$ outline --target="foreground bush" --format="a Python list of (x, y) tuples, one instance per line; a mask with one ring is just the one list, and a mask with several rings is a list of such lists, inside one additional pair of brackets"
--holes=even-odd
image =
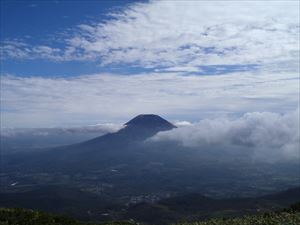
[(282, 212), (278, 213), (269, 213), (261, 215), (251, 216), (245, 216), (240, 218), (222, 219), (213, 219), (206, 221), (202, 222), (186, 223), (177, 224), (180, 225), (300, 225), (300, 213), (298, 212)]
[[(55, 215), (43, 212), (25, 209), (20, 209), (18, 208), (14, 209), (0, 208), (0, 225), (96, 225), (96, 224), (79, 222), (79, 221), (67, 217)], [(110, 222), (112, 223), (97, 224), (99, 225), (134, 225), (133, 223), (127, 222)]]
[[(220, 219), (213, 219), (206, 221), (187, 223), (181, 223), (176, 225), (300, 225), (300, 204), (298, 203), (285, 210), (281, 212), (267, 213), (260, 215), (249, 216), (245, 216), (240, 218)], [(67, 217), (49, 214), (44, 212), (25, 209), (14, 209), (0, 208), (0, 225), (95, 225), (97, 224), (85, 223), (75, 220)], [(97, 225), (133, 225), (136, 223), (126, 222), (113, 222), (109, 223), (102, 223)]]

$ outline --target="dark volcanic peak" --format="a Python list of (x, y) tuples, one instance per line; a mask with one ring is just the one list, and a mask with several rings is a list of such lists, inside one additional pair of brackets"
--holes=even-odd
[(117, 132), (104, 135), (82, 143), (85, 145), (88, 144), (95, 144), (104, 148), (112, 148), (113, 145), (115, 148), (119, 148), (119, 144), (123, 146), (130, 142), (135, 141), (141, 141), (146, 139), (152, 136), (161, 131), (167, 131), (177, 127), (159, 116), (151, 114), (143, 114), (137, 116), (131, 120), (124, 124), (125, 126)]
[(161, 117), (157, 115), (151, 114), (142, 114), (137, 116), (125, 124), (125, 125), (131, 127), (129, 126), (148, 128), (154, 128), (163, 130), (167, 130), (172, 129), (177, 127), (175, 126), (166, 120)]

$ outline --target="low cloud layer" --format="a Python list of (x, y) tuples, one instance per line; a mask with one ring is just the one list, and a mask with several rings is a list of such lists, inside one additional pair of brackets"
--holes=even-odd
[(187, 147), (196, 148), (200, 150), (208, 150), (211, 148), (222, 150), (227, 149), (238, 149), (241, 151), (252, 151), (254, 158), (262, 158), (267, 160), (288, 159), (299, 159), (300, 155), (299, 130), (299, 109), (292, 112), (284, 114), (265, 112), (260, 113), (258, 112), (244, 114), (242, 117), (234, 119), (223, 118), (215, 119), (205, 119), (197, 123), (187, 124), (171, 131), (160, 132), (150, 140), (157, 142), (162, 141), (167, 141), (176, 142), (183, 146)]
[(5, 128), (1, 129), (1, 136), (4, 137), (14, 137), (22, 135), (29, 135), (38, 137), (41, 136), (47, 136), (65, 134), (80, 134), (97, 133), (99, 136), (108, 133), (115, 132), (121, 128), (122, 127), (121, 125), (113, 124), (96, 124), (98, 125), (94, 125), (79, 127), (70, 127), (42, 128)]
[(98, 124), (98, 125), (78, 127), (72, 127), (42, 128), (7, 128), (1, 129), (1, 148), (4, 152), (23, 151), (27, 149), (41, 148), (72, 144), (77, 143), (91, 139), (109, 133), (114, 132), (121, 128), (121, 125), (113, 124)]
[(151, 113), (159, 115), (169, 120), (188, 120), (197, 121), (204, 118), (218, 118), (225, 115), (238, 114), (257, 111), (286, 112), (296, 108), (299, 102), (299, 75), (295, 73), (269, 73), (265, 72), (255, 73), (235, 73), (219, 76), (198, 76), (194, 75), (186, 76), (174, 73), (165, 74), (155, 73), (150, 73), (127, 76), (123, 76), (108, 74), (99, 74), (67, 78), (23, 77), (11, 76), (2, 76), (1, 81), (1, 127), (28, 127), (81, 126), (89, 124), (105, 123), (109, 122), (122, 124), (139, 114)]

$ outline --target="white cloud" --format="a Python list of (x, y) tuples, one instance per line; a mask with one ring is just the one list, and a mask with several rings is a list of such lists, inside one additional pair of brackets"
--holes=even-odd
[(238, 114), (247, 112), (260, 111), (285, 112), (298, 107), (299, 103), (299, 75), (295, 73), (254, 73), (235, 73), (219, 76), (184, 76), (174, 73), (161, 74), (157, 73), (141, 74), (129, 76), (121, 76), (109, 74), (98, 74), (67, 78), (24, 77), (10, 76), (2, 76), (1, 81), (1, 127), (45, 127), (94, 124), (104, 122), (112, 122), (123, 123), (140, 113), (151, 113), (158, 114), (170, 120), (183, 120), (207, 118), (214, 118), (224, 115)]
[(52, 46), (17, 46), (11, 44), (3, 47), (5, 55), (18, 58), (35, 57), (49, 58), (55, 60), (96, 60), (103, 65), (112, 64), (132, 64), (144, 67), (168, 67), (176, 69), (186, 69), (193, 72), (197, 69), (197, 66), (223, 64), (221, 65), (246, 64), (275, 65), (279, 67), (287, 64), (297, 71), (299, 56), (299, 1), (221, 1), (217, 4), (213, 1), (151, 1), (147, 3), (141, 3), (133, 4), (120, 11), (111, 14), (113, 19), (99, 23), (81, 24), (77, 26), (77, 31), (64, 40), (65, 47), (60, 49)]
[(73, 39), (73, 44), (89, 51), (99, 52), (105, 64), (118, 62), (140, 64), (144, 66), (170, 66), (187, 65), (192, 66), (216, 64), (233, 64), (266, 63), (277, 61), (297, 60), (299, 48), (299, 21), (295, 18), (299, 17), (299, 3), (295, 2), (218, 2), (218, 6), (212, 1), (154, 1), (149, 4), (137, 4), (119, 14), (115, 15), (117, 19), (107, 23), (86, 27), (80, 35)]
[(1, 140), (1, 150), (4, 152), (10, 152), (25, 151), (29, 149), (37, 149), (58, 146), (67, 145), (81, 142), (97, 137), (101, 136), (108, 133), (114, 132), (123, 127), (118, 124), (98, 124), (90, 126), (70, 127), (66, 127), (44, 128), (1, 128), (0, 136)]
[(187, 121), (177, 121), (179, 120), (173, 122), (173, 124), (177, 127), (181, 127), (190, 126), (193, 124), (191, 122)]
[(299, 123), (299, 108), (298, 110), (283, 114), (265, 112), (260, 114), (256, 112), (244, 114), (242, 117), (234, 119), (223, 118), (213, 119), (206, 119), (188, 126), (184, 126), (173, 130), (159, 133), (150, 140), (155, 141), (174, 141), (178, 142), (184, 146), (196, 148), (203, 151), (208, 151), (213, 148), (223, 151), (227, 149), (231, 151), (235, 148), (238, 148), (240, 152), (243, 151), (253, 151), (255, 158), (262, 158), (271, 160), (278, 159), (290, 159), (299, 160), (300, 156)]
[(1, 129), (1, 137), (16, 137), (22, 135), (29, 135), (33, 137), (36, 136), (49, 136), (53, 135), (74, 134), (78, 134), (95, 133), (99, 136), (104, 134), (109, 133), (115, 132), (122, 128), (122, 125), (118, 124), (109, 123), (105, 124), (99, 124), (86, 126), (78, 127), (66, 127), (44, 128), (5, 128)]

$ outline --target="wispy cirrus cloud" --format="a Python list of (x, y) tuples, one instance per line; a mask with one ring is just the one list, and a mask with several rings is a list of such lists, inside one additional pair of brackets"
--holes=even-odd
[(74, 125), (92, 124), (104, 122), (113, 122), (122, 123), (135, 116), (142, 113), (154, 113), (164, 116), (168, 119), (195, 120), (202, 118), (213, 118), (223, 115), (238, 115), (246, 112), (261, 111), (284, 112), (297, 108), (299, 104), (299, 75), (295, 73), (248, 73), (235, 73), (219, 76), (199, 76), (195, 75), (183, 76), (177, 73), (162, 74), (158, 73), (148, 73), (129, 76), (124, 76), (109, 74), (98, 74), (67, 78), (19, 77), (10, 75), (1, 77), (1, 109), (2, 127), (40, 127)]
[(72, 34), (68, 34), (59, 48), (56, 44), (35, 46), (15, 43), (5, 43), (2, 49), (4, 57), (23, 58), (42, 58), (59, 61), (80, 60), (90, 60), (95, 61), (102, 65), (125, 64), (150, 68), (165, 67), (167, 71), (171, 68), (196, 72), (199, 66), (218, 65), (251, 64), (284, 66), (288, 65), (297, 71), (299, 56), (299, 1), (221, 1), (217, 4), (213, 1), (151, 1), (147, 3), (135, 3), (119, 11), (110, 13), (110, 20), (81, 24), (74, 28)]
[(1, 48), (1, 53), (3, 60), (10, 58), (16, 59), (29, 60), (43, 59), (60, 62), (67, 61), (78, 61), (95, 60), (97, 56), (92, 53), (90, 54), (79, 54), (77, 49), (71, 46), (68, 46), (64, 48), (59, 47), (55, 47), (47, 45), (35, 45), (29, 44), (21, 40), (7, 40), (3, 42)]

